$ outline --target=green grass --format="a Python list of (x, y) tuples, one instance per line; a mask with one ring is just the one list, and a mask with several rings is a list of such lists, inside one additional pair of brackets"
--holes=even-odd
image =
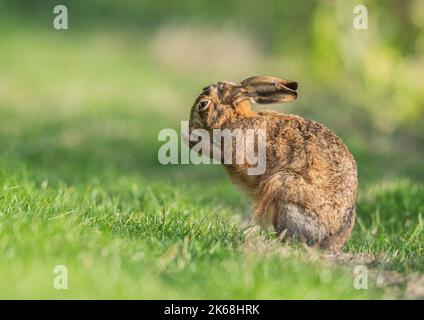
[[(157, 133), (164, 127), (179, 128), (179, 121), (187, 118), (190, 105), (198, 88), (208, 77), (200, 74), (184, 82), (186, 75), (159, 64), (149, 50), (148, 44), (136, 41), (132, 34), (117, 35), (112, 33), (80, 35), (18, 29), (0, 39), (0, 226), (0, 298), (261, 298), (265, 299), (298, 298), (393, 298), (406, 296), (409, 276), (424, 273), (424, 188), (418, 178), (424, 176), (418, 160), (423, 154), (417, 153), (404, 160), (400, 149), (396, 166), (381, 166), (380, 160), (387, 164), (395, 151), (379, 153), (360, 139), (351, 143), (360, 170), (361, 186), (358, 204), (358, 222), (344, 252), (377, 257), (369, 269), (378, 272), (393, 271), (406, 278), (397, 288), (376, 286), (376, 275), (370, 271), (369, 290), (356, 290), (353, 286), (353, 264), (331, 263), (321, 254), (298, 245), (289, 246), (275, 242), (271, 234), (253, 232), (247, 225), (251, 205), (246, 196), (228, 181), (224, 171), (219, 166), (160, 166), (157, 160)], [(53, 288), (53, 269), (57, 264), (68, 267), (69, 289), (60, 291)], [(341, 131), (342, 137), (349, 137), (351, 132)], [(332, 122), (323, 115), (330, 127)]]

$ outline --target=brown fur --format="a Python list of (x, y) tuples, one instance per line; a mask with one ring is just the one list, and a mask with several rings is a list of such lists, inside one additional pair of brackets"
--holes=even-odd
[[(226, 81), (226, 87), (219, 86), (210, 86), (197, 98), (191, 112), (190, 129), (201, 128), (211, 130), (215, 128), (226, 129), (257, 129), (262, 128), (266, 130), (266, 172), (258, 176), (246, 174), (250, 164), (233, 164), (225, 166), (232, 180), (244, 187), (255, 202), (255, 214), (258, 220), (271, 222), (278, 235), (285, 231), (287, 236), (297, 238), (311, 245), (318, 245), (323, 248), (335, 250), (340, 249), (350, 236), (355, 220), (355, 205), (357, 189), (357, 174), (354, 159), (342, 141), (330, 130), (319, 123), (293, 115), (286, 115), (272, 111), (252, 112), (246, 96), (255, 101), (266, 103), (287, 101), (296, 99), (292, 89), (284, 87), (292, 83), (286, 81), (283, 89), (279, 84), (275, 85), (275, 95), (269, 83), (278, 78), (264, 77), (247, 78), (249, 93), (241, 93), (246, 88)], [(207, 110), (201, 112), (197, 110), (198, 103), (205, 99), (211, 102)], [(264, 86), (268, 86), (264, 97)], [(232, 156), (235, 160), (235, 149)], [(291, 87), (297, 88), (297, 83)]]

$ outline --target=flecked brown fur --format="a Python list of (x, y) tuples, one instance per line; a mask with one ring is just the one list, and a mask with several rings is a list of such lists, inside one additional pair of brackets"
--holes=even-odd
[[(266, 173), (256, 176), (247, 174), (249, 163), (225, 165), (231, 179), (245, 189), (255, 202), (255, 214), (259, 221), (265, 221), (272, 223), (278, 235), (284, 231), (287, 236), (297, 238), (311, 245), (318, 245), (324, 249), (339, 250), (349, 238), (355, 221), (355, 206), (357, 190), (357, 173), (354, 159), (339, 137), (320, 123), (293, 115), (287, 115), (272, 111), (253, 112), (250, 108), (249, 100), (261, 103), (278, 103), (295, 100), (297, 96), (297, 83), (286, 80), (266, 76), (249, 78), (241, 83), (223, 82), (205, 88), (193, 105), (190, 117), (190, 129), (203, 128), (210, 132), (214, 129), (266, 129)], [(202, 100), (209, 103), (206, 110), (199, 111), (199, 104)], [(232, 156), (235, 160), (235, 149)]]

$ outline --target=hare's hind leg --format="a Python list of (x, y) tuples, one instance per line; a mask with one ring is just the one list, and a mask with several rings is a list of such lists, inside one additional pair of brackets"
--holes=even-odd
[(346, 209), (340, 229), (334, 234), (323, 239), (320, 245), (322, 248), (336, 251), (343, 247), (343, 246), (347, 241), (350, 237), (353, 228), (355, 223), (356, 213), (356, 208), (354, 207)]
[[(310, 245), (320, 244), (322, 240), (330, 238), (329, 230), (322, 221), (318, 220), (318, 216), (305, 209), (307, 204), (311, 207), (319, 207), (325, 205), (324, 198), (320, 192), (310, 184), (306, 182), (302, 176), (288, 172), (278, 172), (262, 182), (258, 190), (259, 195), (255, 208), (255, 212), (258, 217), (266, 216), (272, 213), (272, 221), (278, 236), (285, 230), (285, 234), (289, 237), (296, 238)], [(305, 204), (305, 206), (297, 205), (299, 204)]]
[(323, 238), (324, 239), (328, 237), (328, 233), (322, 224), (319, 223), (317, 219), (312, 216), (302, 208), (294, 204), (280, 203), (277, 206), (277, 211), (274, 217), (273, 224), (278, 237), (285, 231), (287, 236), (290, 238), (298, 239), (310, 245), (319, 244)]

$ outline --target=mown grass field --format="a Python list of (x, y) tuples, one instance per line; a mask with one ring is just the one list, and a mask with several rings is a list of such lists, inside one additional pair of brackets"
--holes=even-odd
[[(276, 242), (270, 234), (249, 226), (250, 204), (246, 196), (228, 181), (223, 169), (218, 166), (162, 166), (157, 162), (158, 132), (164, 128), (179, 128), (180, 121), (186, 119), (193, 100), (202, 85), (216, 80), (216, 74), (187, 74), (160, 64), (149, 47), (149, 41), (129, 33), (104, 32), (80, 34), (5, 26), (0, 41), (0, 196), (0, 298), (161, 298), (314, 299), (413, 298), (422, 297), (424, 265), (424, 197), (422, 152), (410, 153), (405, 145), (379, 149), (367, 144), (369, 136), (350, 135), (348, 129), (330, 114), (344, 103), (331, 96), (318, 96), (306, 86), (304, 99), (291, 106), (277, 106), (276, 110), (295, 112), (322, 121), (340, 134), (351, 149), (358, 163), (360, 182), (357, 225), (343, 255), (337, 258), (298, 245), (290, 246)], [(368, 290), (356, 290), (353, 285), (353, 269), (358, 263), (369, 266)], [(53, 286), (55, 265), (65, 265), (68, 269), (69, 290), (56, 290)]]

